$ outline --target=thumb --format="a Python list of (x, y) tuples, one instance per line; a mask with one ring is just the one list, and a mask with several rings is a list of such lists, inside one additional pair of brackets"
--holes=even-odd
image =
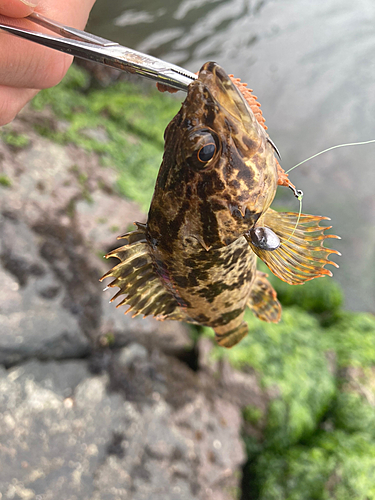
[(35, 7), (38, 3), (38, 0), (0, 0), (0, 15), (2, 15), (14, 18), (21, 18), (27, 16), (33, 12)]

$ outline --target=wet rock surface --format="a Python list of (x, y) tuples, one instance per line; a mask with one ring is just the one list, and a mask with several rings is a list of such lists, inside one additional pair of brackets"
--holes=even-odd
[[(161, 498), (231, 498), (228, 490), (236, 480), (235, 472), (244, 458), (242, 446), (238, 436), (240, 423), (238, 409), (219, 398), (210, 404), (199, 391), (192, 400), (176, 410), (161, 394), (166, 388), (165, 381), (148, 379), (149, 391), (141, 393), (137, 402), (127, 398), (124, 390), (111, 390), (111, 377), (106, 373), (94, 376), (89, 372), (87, 363), (80, 361), (43, 362), (32, 361), (8, 370), (1, 369), (1, 427), (0, 434), (2, 462), (0, 473), (0, 489), (7, 498), (113, 499), (118, 498), (132, 498), (136, 499)], [(145, 353), (144, 363), (149, 371), (155, 368), (152, 357)], [(142, 346), (132, 343), (132, 349), (142, 350)]]
[[(186, 326), (175, 322), (160, 323), (152, 319), (130, 318), (108, 303), (113, 291), (103, 292), (98, 279), (109, 268), (102, 256), (117, 245), (116, 236), (125, 232), (134, 220), (145, 220), (137, 206), (119, 197), (113, 187), (115, 176), (109, 167), (101, 167), (98, 157), (71, 146), (61, 146), (41, 137), (32, 130), (39, 117), (28, 110), (10, 126), (10, 130), (28, 137), (27, 147), (15, 148), (0, 139), (0, 170), (10, 183), (0, 185), (0, 484), (1, 498), (106, 500), (111, 499), (202, 499), (229, 500), (237, 497), (245, 455), (241, 436), (242, 418), (240, 400), (244, 390), (250, 400), (259, 402), (263, 396), (253, 375), (240, 380), (221, 368), (197, 361), (206, 357), (209, 346), (194, 346)], [(44, 116), (57, 128), (52, 116)]]

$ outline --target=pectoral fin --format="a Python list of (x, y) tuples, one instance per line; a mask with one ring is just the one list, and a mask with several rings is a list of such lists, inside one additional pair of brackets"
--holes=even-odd
[(120, 296), (124, 295), (123, 299), (116, 307), (123, 305), (130, 306), (125, 313), (133, 311), (133, 317), (139, 314), (146, 316), (152, 314), (158, 319), (184, 319), (185, 316), (177, 301), (164, 287), (154, 270), (145, 232), (145, 227), (139, 223), (137, 230), (123, 235), (119, 239), (125, 239), (125, 245), (107, 254), (105, 258), (114, 257), (118, 258), (121, 262), (114, 267), (99, 280), (101, 281), (108, 277), (116, 278), (107, 287), (119, 287), (120, 289), (111, 300), (111, 302)]
[(262, 321), (278, 323), (281, 317), (281, 305), (277, 299), (277, 295), (271, 284), (269, 282), (267, 278), (267, 274), (257, 271), (257, 273), (253, 285), (250, 297), (247, 304), (254, 314)]
[(333, 226), (323, 227), (319, 225), (322, 220), (330, 220), (325, 217), (301, 214), (298, 221), (299, 214), (290, 212), (279, 212), (269, 209), (258, 221), (257, 225), (270, 228), (279, 238), (281, 242), (280, 246), (274, 250), (264, 250), (252, 244), (250, 236), (245, 235), (253, 251), (269, 268), (280, 279), (290, 284), (302, 284), (309, 280), (326, 275), (332, 276), (332, 272), (324, 267), (328, 264), (339, 267), (336, 263), (328, 259), (330, 254), (341, 255), (338, 251), (327, 248), (323, 246), (324, 241), (329, 238), (339, 239), (337, 235), (323, 234)]

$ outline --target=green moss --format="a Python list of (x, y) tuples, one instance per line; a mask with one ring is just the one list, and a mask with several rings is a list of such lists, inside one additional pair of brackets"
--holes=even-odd
[(334, 323), (331, 327), (326, 329), (326, 335), (327, 347), (334, 349), (337, 355), (338, 363), (340, 367), (359, 367), (363, 368), (368, 367), (375, 366), (375, 315), (364, 313), (341, 312), (336, 315)]
[(338, 284), (332, 278), (324, 277), (309, 281), (302, 285), (292, 286), (274, 277), (266, 267), (265, 271), (269, 276), (271, 282), (277, 292), (279, 301), (285, 306), (297, 305), (306, 311), (319, 315), (323, 315), (323, 319), (328, 320), (327, 316), (330, 318), (340, 309), (343, 303), (343, 294)]
[[(368, 432), (375, 440), (375, 366), (371, 359), (374, 354), (373, 349), (368, 344), (366, 349), (366, 337), (363, 347), (360, 342), (361, 336), (361, 331), (355, 332), (358, 340), (358, 345), (356, 346), (351, 343), (352, 348), (339, 357), (340, 365), (345, 359), (345, 365), (351, 362), (351, 366), (346, 366), (346, 368), (340, 370), (339, 389), (333, 404), (331, 413), (333, 422), (336, 427), (343, 429), (348, 432)], [(365, 356), (362, 350), (363, 348), (368, 350)], [(370, 338), (373, 342), (373, 335), (369, 335)], [(340, 356), (339, 345), (337, 350)], [(343, 339), (345, 343), (345, 335)]]
[(96, 253), (97, 257), (101, 258), (99, 259), (104, 259), (106, 254), (106, 252), (102, 251), (97, 251)]
[[(333, 408), (333, 414), (335, 427), (340, 428), (349, 432), (366, 432), (370, 434), (373, 440), (375, 437), (375, 410), (374, 405), (366, 398), (369, 394), (373, 404), (374, 393), (366, 387), (362, 387), (365, 393), (361, 393), (361, 388), (358, 388), (358, 392), (347, 390), (343, 390), (338, 393)], [(368, 390), (366, 395), (366, 389)]]
[[(257, 320), (248, 318), (251, 335), (225, 355), (235, 367), (246, 370), (248, 364), (257, 370), (264, 387), (278, 391), (280, 396), (271, 400), (266, 417), (264, 438), (260, 440), (248, 435), (244, 438), (249, 459), (246, 475), (249, 490), (243, 492), (243, 499), (270, 500), (364, 500), (375, 499), (375, 386), (374, 382), (375, 364), (375, 318), (372, 314), (344, 312), (336, 309), (330, 320), (330, 326), (324, 328), (318, 320), (300, 309), (284, 308), (282, 322), (278, 325), (257, 324)], [(333, 353), (339, 368), (337, 372), (331, 373), (325, 360), (327, 351)], [(251, 421), (252, 412), (244, 411), (244, 418)], [(332, 428), (334, 432), (321, 432), (322, 426)]]
[(257, 500), (264, 500), (375, 500), (375, 444), (368, 439), (368, 435), (364, 434), (348, 435), (341, 431), (331, 433), (323, 432), (316, 436), (310, 447), (302, 446), (293, 447), (279, 455), (267, 452), (260, 456), (254, 465), (254, 471), (256, 478)]
[[(42, 109), (48, 106), (65, 125), (65, 127), (37, 126), (36, 130), (41, 134), (59, 143), (72, 143), (102, 156), (102, 163), (116, 168), (118, 173), (117, 188), (123, 195), (140, 203), (146, 210), (151, 199), (158, 170), (161, 162), (163, 150), (163, 132), (168, 123), (176, 113), (180, 104), (170, 95), (164, 95), (154, 89), (140, 89), (135, 85), (128, 82), (120, 82), (107, 89), (87, 89), (88, 82), (87, 75), (80, 69), (73, 66), (61, 84), (54, 88), (45, 90), (38, 94), (33, 101), (33, 106), (37, 109)], [(88, 130), (100, 130), (98, 134), (88, 134)]]
[(281, 322), (277, 325), (261, 322), (249, 312), (245, 316), (249, 326), (250, 334), (236, 346), (229, 350), (224, 350), (219, 347), (214, 347), (213, 357), (226, 357), (235, 368), (246, 371), (249, 367), (255, 369), (265, 390), (269, 390), (275, 395), (270, 401), (266, 417), (264, 446), (279, 449), (290, 445), (314, 432), (321, 417), (327, 409), (335, 392), (335, 380), (329, 368), (325, 353), (324, 332), (316, 319), (296, 308), (284, 309)]
[(254, 425), (257, 425), (263, 416), (263, 415), (262, 411), (257, 407), (252, 405), (248, 405), (243, 408), (243, 416), (244, 420)]
[(0, 136), (6, 144), (7, 144), (15, 149), (22, 149), (28, 146), (30, 141), (29, 142), (29, 138), (25, 135), (14, 132), (10, 130), (9, 131), (6, 127), (1, 130), (0, 131)]
[(105, 342), (104, 340), (105, 345), (110, 346), (114, 345), (115, 341), (115, 337), (114, 333), (110, 332), (109, 332), (104, 336)]
[(8, 176), (1, 174), (0, 177), (0, 185), (4, 187), (10, 187), (12, 184), (11, 180)]

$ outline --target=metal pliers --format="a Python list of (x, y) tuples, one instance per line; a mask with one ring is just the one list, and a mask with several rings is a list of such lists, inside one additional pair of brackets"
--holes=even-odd
[(26, 19), (62, 36), (58, 37), (5, 24), (0, 24), (0, 29), (17, 36), (59, 51), (84, 59), (100, 63), (127, 72), (140, 75), (157, 81), (168, 86), (187, 92), (187, 86), (198, 77), (183, 68), (123, 46), (117, 43), (80, 30), (75, 29), (46, 18), (38, 13), (32, 13)]

